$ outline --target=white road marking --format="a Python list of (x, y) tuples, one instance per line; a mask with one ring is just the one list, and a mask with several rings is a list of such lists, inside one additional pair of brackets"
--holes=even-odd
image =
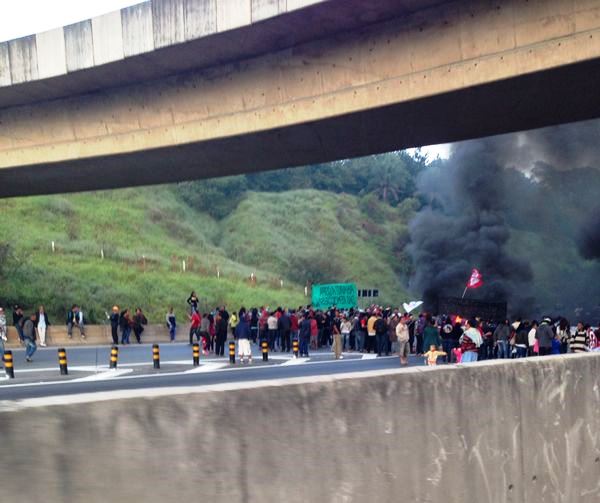
[[(31, 386), (37, 386), (86, 382), (111, 379), (117, 380), (132, 379), (141, 379), (157, 377), (182, 376), (192, 373), (226, 372), (243, 370), (271, 368), (276, 368), (281, 366), (298, 364), (313, 365), (348, 362), (352, 361), (359, 362), (361, 358), (351, 358), (336, 360), (317, 360), (309, 361), (311, 358), (302, 358), (294, 359), (281, 356), (273, 359), (270, 354), (269, 360), (286, 360), (285, 362), (272, 365), (259, 365), (241, 364), (232, 365), (223, 359), (200, 360), (201, 366), (190, 370), (172, 372), (128, 375), (134, 370), (130, 367), (149, 366), (149, 363), (142, 363), (122, 364), (116, 371), (108, 370), (108, 366), (77, 366), (69, 367), (69, 370), (92, 372), (103, 371), (98, 374), (81, 378), (52, 381), (45, 381), (25, 383), (5, 384), (0, 387), (0, 392), (4, 388)], [(362, 355), (362, 359), (369, 359), (378, 358), (375, 354)], [(163, 362), (164, 363), (181, 364), (180, 361)], [(30, 371), (40, 371), (40, 369), (26, 369)], [(396, 358), (391, 356), (382, 358)], [(191, 364), (186, 359), (185, 363)], [(57, 370), (54, 366), (51, 370)]]
[(206, 363), (190, 370), (183, 372), (186, 374), (198, 373), (211, 372), (220, 369), (229, 365), (228, 363)]
[(74, 383), (99, 381), (104, 380), (111, 379), (133, 372), (133, 369), (116, 369), (102, 372), (88, 376), (67, 381), (66, 382)]
[(291, 359), (281, 364), (281, 366), (296, 365), (303, 364), (309, 361), (309, 358), (303, 358), (305, 357), (301, 358)]
[[(15, 368), (15, 374), (24, 374), (32, 372), (55, 372), (59, 375), (60, 371), (57, 364), (57, 367), (33, 368), (31, 367), (22, 369), (21, 367)], [(108, 368), (108, 365), (98, 365), (98, 367), (91, 365), (69, 365), (68, 367), (69, 371), (82, 372), (96, 372), (96, 370), (103, 368)]]
[[(64, 405), (97, 402), (138, 397), (151, 398), (192, 394), (197, 394), (269, 387), (279, 387), (291, 385), (333, 382), (340, 380), (359, 379), (382, 376), (389, 376), (407, 373), (421, 372), (420, 367), (409, 367), (407, 368), (372, 370), (316, 376), (308, 376), (277, 379), (267, 379), (226, 383), (158, 388), (145, 388), (130, 390), (120, 390), (101, 392), (94, 392), (71, 395), (57, 395), (39, 398), (30, 398), (16, 401), (12, 400), (0, 401), (0, 411), (15, 411), (30, 408), (45, 406)], [(461, 371), (461, 367), (452, 365), (439, 368)], [(137, 376), (126, 376), (124, 379)]]
[(376, 354), (365, 353), (367, 354), (363, 354), (361, 359), (364, 360), (370, 359), (374, 359), (378, 357), (377, 356)]

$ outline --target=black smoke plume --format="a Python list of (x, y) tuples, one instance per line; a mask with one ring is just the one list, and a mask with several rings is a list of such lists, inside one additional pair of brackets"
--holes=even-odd
[(592, 260), (600, 260), (600, 206), (594, 208), (594, 211), (586, 218), (581, 226), (579, 240), (578, 239), (580, 253), (585, 259)]
[(432, 163), (420, 177), (418, 186), (424, 204), (410, 224), (411, 241), (409, 248), (415, 266), (410, 289), (421, 295), (430, 309), (435, 308), (436, 297), (443, 295), (461, 296), (472, 267), (478, 267), (484, 275), (485, 286), (467, 295), (483, 300), (508, 301), (510, 312), (530, 316), (551, 313), (586, 313), (590, 316), (599, 316), (598, 299), (600, 295), (600, 259), (600, 249), (600, 120), (578, 123), (454, 144), (450, 159)]
[(528, 287), (533, 276), (528, 261), (512, 256), (506, 249), (511, 232), (506, 220), (509, 187), (505, 185), (504, 168), (497, 162), (490, 139), (456, 144), (450, 161), (428, 168), (419, 181), (419, 188), (427, 202), (426, 207), (410, 223), (411, 243), (409, 247), (415, 267), (415, 274), (411, 283), (411, 289), (422, 293), (427, 309), (434, 309), (438, 296), (460, 296), (473, 268), (477, 267), (483, 272), (485, 285), (478, 294), (483, 300), (508, 301), (515, 307), (530, 302)]

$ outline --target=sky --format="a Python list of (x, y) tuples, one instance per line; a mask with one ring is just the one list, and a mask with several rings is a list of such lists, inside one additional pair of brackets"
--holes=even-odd
[(0, 0), (0, 42), (45, 31), (54, 28), (74, 23), (128, 6), (142, 2), (144, 0)]
[[(33, 34), (74, 23), (135, 4), (142, 3), (143, 0), (0, 0), (0, 42)], [(421, 148), (432, 161), (438, 157), (447, 158), (449, 154), (449, 145), (435, 145)]]

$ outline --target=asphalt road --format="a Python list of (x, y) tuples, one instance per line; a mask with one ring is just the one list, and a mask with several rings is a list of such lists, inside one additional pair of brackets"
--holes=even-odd
[[(354, 353), (344, 353), (344, 359), (336, 361), (330, 351), (312, 352), (309, 359), (292, 359), (289, 353), (269, 353), (269, 363), (264, 363), (258, 349), (253, 346), (254, 360), (253, 365), (241, 364), (238, 360), (234, 366), (229, 363), (226, 346), (226, 356), (218, 359), (212, 355), (201, 357), (200, 367), (193, 368), (190, 345), (177, 343), (160, 346), (161, 370), (152, 369), (152, 345), (135, 345), (120, 347), (118, 369), (114, 371), (108, 369), (110, 347), (85, 347), (68, 349), (69, 376), (59, 376), (56, 347), (39, 349), (32, 363), (25, 363), (23, 350), (13, 350), (15, 366), (15, 379), (2, 379), (0, 371), (0, 400), (16, 400), (28, 398), (118, 390), (216, 384), (299, 377), (399, 368), (398, 357), (376, 357)], [(423, 365), (423, 359), (411, 356), (410, 365)]]

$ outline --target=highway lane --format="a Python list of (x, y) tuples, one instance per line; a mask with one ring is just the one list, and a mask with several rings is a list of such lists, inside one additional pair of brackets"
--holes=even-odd
[[(359, 354), (348, 354), (345, 359), (336, 361), (329, 351), (312, 352), (310, 359), (296, 361), (289, 359), (290, 355), (277, 353), (272, 354), (270, 364), (265, 365), (259, 359), (258, 353), (255, 354), (256, 363), (251, 366), (229, 365), (227, 358), (216, 359), (208, 356), (195, 371), (191, 365), (183, 365), (179, 359), (190, 353), (189, 345), (165, 345), (165, 351), (161, 348), (161, 358), (174, 363), (164, 363), (160, 371), (153, 370), (149, 359), (150, 347), (139, 346), (127, 348), (122, 353), (127, 355), (120, 363), (119, 369), (127, 368), (128, 365), (144, 364), (125, 374), (112, 376), (106, 368), (98, 368), (100, 379), (96, 380), (93, 373), (83, 373), (93, 380), (85, 381), (75, 378), (71, 380), (60, 379), (57, 371), (49, 375), (46, 370), (56, 357), (56, 350), (47, 350), (38, 356), (31, 369), (40, 368), (39, 379), (21, 381), (17, 379), (5, 381), (0, 386), (0, 400), (17, 400), (21, 399), (106, 391), (164, 387), (204, 385), (254, 381), (286, 378), (328, 375), (339, 373), (359, 372), (399, 368), (398, 357), (366, 358)], [(69, 352), (69, 365), (88, 365), (95, 360), (96, 348), (72, 348)], [(410, 365), (422, 365), (424, 360), (412, 356)], [(108, 355), (109, 348), (101, 347), (98, 352)], [(19, 359), (18, 350), (15, 356)], [(18, 365), (23, 368), (23, 362)]]

